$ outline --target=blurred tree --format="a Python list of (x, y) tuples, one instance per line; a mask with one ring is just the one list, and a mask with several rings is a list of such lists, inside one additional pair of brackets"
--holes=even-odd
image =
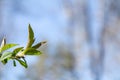
[(66, 14), (68, 22), (67, 24), (69, 32), (68, 34), (70, 37), (70, 41), (69, 46), (68, 46), (72, 53), (74, 57), (75, 61), (74, 66), (73, 66), (76, 79), (77, 80), (83, 79), (83, 80), (87, 78), (85, 76), (90, 74), (88, 72), (90, 71), (87, 71), (88, 67), (86, 66), (88, 66), (87, 61), (88, 63), (88, 57), (86, 53), (88, 53), (85, 50), (86, 47), (84, 45), (86, 42), (85, 26), (85, 21), (84, 23), (85, 17), (84, 13), (85, 7), (85, 0), (62, 0), (63, 2), (64, 10)]
[(120, 18), (120, 7), (119, 3), (120, 5), (120, 0), (114, 0), (116, 1), (112, 0), (109, 0), (109, 5), (110, 3), (109, 7), (109, 11), (110, 9), (111, 13), (115, 13), (113, 14), (117, 16)]
[(88, 7), (86, 14), (87, 18), (86, 16), (87, 21), (86, 23), (87, 25), (86, 30), (87, 30), (89, 45), (90, 43), (90, 66), (91, 70), (94, 75), (94, 80), (101, 80), (103, 75), (104, 59), (105, 52), (104, 51), (104, 40), (103, 42), (104, 36), (103, 37), (104, 33), (104, 28), (105, 30), (104, 26), (105, 28), (104, 23), (104, 15), (105, 13), (104, 10), (105, 12), (104, 5), (105, 7), (104, 3), (105, 5), (104, 1), (98, 0), (90, 0), (88, 1), (87, 2), (87, 9)]
[(112, 77), (108, 78), (109, 80), (120, 79), (119, 75), (116, 74), (120, 74), (119, 71), (120, 73), (120, 62), (119, 57), (120, 59), (120, 55), (119, 51), (120, 53), (120, 47), (119, 49), (120, 45), (119, 47), (120, 41), (120, 35), (119, 37), (120, 31), (120, 26), (119, 28), (120, 24), (120, 0), (105, 0), (107, 1), (107, 5), (106, 18), (107, 16), (106, 21), (107, 26), (106, 24), (105, 34), (105, 38), (106, 52), (106, 58), (105, 73), (107, 73), (103, 75), (107, 76), (108, 76), (108, 75)]
[[(32, 65), (31, 66), (27, 72), (27, 76), (32, 80), (36, 79), (37, 80), (41, 80), (39, 79), (44, 80), (59, 80), (63, 79), (68, 80), (73, 80), (75, 79), (75, 75), (74, 77), (73, 72), (74, 60), (73, 56), (69, 51), (69, 50), (65, 45), (64, 43), (64, 46), (62, 42), (61, 44), (57, 44), (56, 51), (54, 56), (49, 55), (50, 53), (45, 51), (42, 57), (40, 57), (40, 59), (36, 64)], [(66, 75), (66, 74), (70, 74), (71, 75)], [(34, 76), (33, 74), (34, 72)]]

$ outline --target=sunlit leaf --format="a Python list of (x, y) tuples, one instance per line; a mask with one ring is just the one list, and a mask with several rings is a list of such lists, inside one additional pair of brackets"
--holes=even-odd
[(0, 46), (0, 52), (1, 52), (2, 47), (4, 47), (6, 43), (6, 39), (4, 37)]
[(40, 42), (33, 46), (31, 47), (37, 49), (38, 48), (42, 45), (46, 43), (46, 41), (42, 41), (44, 42)]
[(26, 62), (19, 59), (15, 59), (24, 67), (27, 68), (28, 66)]
[(27, 64), (27, 62), (25, 58), (24, 57), (22, 58), (25, 63)]
[(31, 41), (34, 37), (34, 33), (30, 24), (29, 25), (28, 29), (29, 31), (29, 38)]
[(2, 61), (6, 59), (11, 57), (12, 56), (12, 52), (6, 52), (4, 53), (3, 53), (0, 59), (0, 61)]
[(43, 54), (41, 52), (33, 48), (29, 48), (25, 51), (25, 55), (38, 55)]
[(13, 56), (15, 56), (19, 51), (23, 50), (24, 47), (18, 47), (20, 48), (16, 48), (13, 52)]
[(3, 46), (0, 50), (0, 52), (2, 52), (9, 49), (18, 45), (19, 44), (7, 44)]
[(28, 35), (28, 39), (27, 48), (31, 47), (35, 40), (34, 37), (34, 33), (32, 29), (30, 23), (28, 27), (28, 33), (29, 31)]
[(1, 49), (6, 43), (6, 39), (4, 37), (0, 46)]

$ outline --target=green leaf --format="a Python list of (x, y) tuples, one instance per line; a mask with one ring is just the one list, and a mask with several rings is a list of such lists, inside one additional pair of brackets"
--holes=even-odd
[(5, 45), (6, 43), (6, 39), (4, 37), (0, 46), (0, 55), (2, 55), (1, 50)]
[(27, 47), (25, 48), (27, 48), (31, 47), (35, 40), (34, 37), (34, 33), (32, 29), (30, 24), (29, 23), (28, 30), (29, 34), (28, 35), (28, 40)]
[(19, 44), (7, 44), (3, 46), (0, 50), (0, 52), (2, 52), (9, 49), (18, 45)]
[(13, 66), (16, 67), (16, 62), (17, 61), (13, 60)]
[(23, 59), (26, 64), (27, 64), (27, 62), (25, 58), (23, 56), (22, 60)]
[(0, 61), (2, 61), (11, 57), (12, 57), (12, 52), (7, 52), (3, 53), (0, 59)]
[(0, 58), (2, 55), (2, 53), (0, 53)]
[(42, 45), (46, 43), (46, 41), (42, 41), (44, 42), (40, 42), (33, 46), (32, 48), (38, 49), (36, 48), (38, 48)]
[(27, 68), (28, 66), (26, 62), (19, 59), (15, 59), (24, 67)]
[(29, 38), (31, 41), (34, 37), (34, 33), (30, 24), (29, 25), (29, 29), (28, 27), (29, 33)]
[(20, 48), (16, 48), (13, 52), (13, 56), (15, 56), (19, 51), (23, 50), (24, 47), (18, 47)]
[(6, 59), (5, 59), (2, 61), (1, 61), (4, 65), (8, 62), (8, 58)]
[(41, 52), (33, 48), (29, 48), (25, 51), (25, 55), (38, 55), (43, 54)]
[(3, 38), (0, 48), (1, 48), (6, 44), (6, 40), (7, 39)]

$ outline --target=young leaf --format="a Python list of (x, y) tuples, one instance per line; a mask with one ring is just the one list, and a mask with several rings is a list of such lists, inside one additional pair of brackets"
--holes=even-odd
[(3, 53), (0, 59), (0, 61), (2, 61), (8, 58), (12, 57), (12, 52), (7, 52)]
[(20, 48), (16, 48), (13, 52), (13, 56), (15, 56), (19, 51), (23, 50), (24, 47), (18, 47)]
[(40, 42), (33, 46), (31, 47), (37, 49), (38, 48), (42, 45), (46, 43), (46, 41), (42, 41), (44, 42)]
[(6, 59), (5, 59), (2, 61), (1, 61), (4, 65), (8, 62), (8, 58)]
[(3, 46), (0, 50), (0, 52), (2, 52), (9, 49), (18, 45), (19, 44), (7, 44)]
[(6, 64), (11, 58), (13, 61), (13, 65), (16, 66), (16, 59), (23, 67), (27, 68), (28, 67), (27, 63), (25, 59), (25, 55), (39, 55), (43, 53), (39, 52), (41, 51), (35, 50), (41, 46), (41, 45), (47, 43), (44, 41), (45, 42), (40, 42), (33, 46), (32, 46), (35, 40), (34, 35), (34, 33), (32, 29), (30, 24), (29, 23), (28, 30), (28, 40), (27, 45), (24, 49), (24, 47), (19, 47), (13, 50), (13, 52), (7, 52), (5, 51), (13, 47), (17, 46), (17, 44), (6, 44), (6, 39), (5, 38), (3, 39), (1, 44), (0, 47), (0, 61), (4, 64)]
[(25, 63), (27, 64), (27, 62), (25, 58), (24, 57), (22, 58)]
[(31, 41), (34, 37), (34, 33), (30, 24), (29, 25), (28, 29), (29, 31), (29, 38)]
[(13, 66), (16, 67), (16, 63), (14, 59), (13, 62)]
[(6, 40), (7, 39), (3, 38), (0, 48), (1, 48), (6, 44)]
[(19, 59), (16, 59), (23, 67), (27, 68), (28, 67), (27, 63)]
[(25, 48), (27, 48), (31, 47), (35, 40), (34, 37), (34, 33), (32, 29), (30, 24), (29, 23), (28, 30), (29, 31), (28, 40), (27, 47)]
[(1, 49), (5, 46), (6, 42), (6, 39), (4, 37), (0, 46), (0, 51), (1, 53)]
[(25, 55), (38, 55), (43, 54), (41, 52), (33, 48), (29, 48), (25, 51)]
[(2, 55), (2, 53), (0, 53), (0, 58)]

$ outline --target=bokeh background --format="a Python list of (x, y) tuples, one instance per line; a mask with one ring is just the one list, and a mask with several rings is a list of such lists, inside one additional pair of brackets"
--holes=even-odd
[(29, 22), (34, 30), (36, 39), (36, 43), (40, 41), (47, 41), (47, 44), (44, 45), (39, 49), (44, 53), (40, 56), (27, 56), (27, 60), (29, 65), (28, 69), (23, 68), (18, 62), (17, 67), (13, 67), (12, 62), (10, 62), (6, 65), (0, 64), (0, 80), (120, 80), (120, 23), (120, 0), (0, 0), (0, 40), (1, 42), (3, 37), (6, 37), (8, 43), (16, 43), (20, 44), (24, 46), (26, 45), (28, 32), (27, 32)]

